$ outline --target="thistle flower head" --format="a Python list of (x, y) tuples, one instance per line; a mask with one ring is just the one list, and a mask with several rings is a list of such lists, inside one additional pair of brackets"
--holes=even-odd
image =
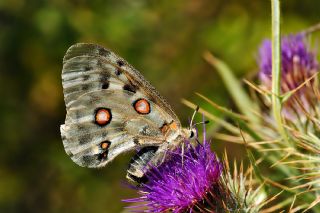
[[(172, 151), (167, 153), (165, 161), (159, 165), (150, 167), (146, 174), (146, 182), (134, 187), (137, 191), (140, 197), (124, 200), (124, 202), (135, 203), (139, 204), (127, 207), (132, 209), (136, 212), (172, 212), (176, 213), (185, 212), (233, 212), (256, 213), (262, 207), (261, 202), (260, 189), (253, 190), (252, 181), (247, 182), (247, 178), (242, 169), (238, 173), (235, 168), (234, 177), (230, 174), (226, 156), (224, 157), (226, 167), (222, 166), (221, 162), (211, 150), (210, 143), (206, 140), (204, 131), (204, 141), (194, 146), (191, 141), (185, 141), (185, 149), (183, 153), (181, 146)], [(252, 172), (248, 173), (252, 178)]]
[[(282, 62), (281, 71), (282, 76), (281, 85), (282, 92), (287, 92), (296, 88), (302, 84), (316, 72), (318, 71), (318, 62), (314, 52), (310, 51), (306, 42), (306, 37), (302, 34), (298, 34), (296, 35), (291, 35), (282, 38), (281, 49), (281, 58)], [(262, 83), (265, 86), (270, 89), (271, 88), (272, 70), (272, 61), (271, 40), (264, 40), (259, 50), (259, 56), (258, 60), (260, 69), (260, 74), (259, 76)]]
[[(136, 208), (147, 207), (143, 212), (162, 212), (166, 211), (181, 212), (203, 209), (209, 205), (212, 208), (217, 208), (222, 204), (220, 200), (222, 197), (213, 198), (221, 194), (221, 190), (219, 186), (219, 181), (222, 171), (222, 165), (210, 148), (210, 143), (204, 140), (204, 143), (193, 146), (189, 140), (184, 143), (185, 149), (182, 153), (182, 147), (167, 153), (167, 159), (161, 164), (157, 166), (152, 166), (146, 174), (147, 182), (142, 184), (136, 188), (141, 196), (137, 198), (124, 200), (128, 202), (143, 203), (140, 205), (134, 207)], [(219, 205), (217, 201), (221, 203)]]
[(194, 147), (189, 142), (186, 142), (186, 149), (184, 155), (181, 155), (181, 148), (179, 148), (170, 153), (167, 161), (156, 167), (152, 167), (146, 175), (148, 182), (143, 184), (137, 188), (142, 197), (126, 200), (128, 202), (133, 202), (146, 203), (137, 207), (146, 206), (149, 208), (144, 212), (161, 212), (165, 211), (182, 212), (198, 208), (205, 204), (210, 197), (213, 190), (216, 186), (222, 171), (222, 165), (219, 161), (214, 153), (210, 149), (210, 145), (207, 141), (203, 143), (205, 144)]
[[(295, 35), (291, 35), (282, 38), (281, 49), (281, 90), (282, 94), (288, 93), (289, 95), (286, 101), (283, 105), (283, 114), (286, 119), (295, 122), (298, 118), (303, 124), (306, 121), (307, 113), (312, 116), (314, 107), (318, 103), (318, 98), (314, 91), (316, 89), (314, 77), (314, 74), (318, 72), (319, 66), (315, 53), (309, 49), (307, 44), (305, 34), (297, 34)], [(271, 90), (272, 74), (272, 65), (271, 40), (265, 40), (262, 44), (259, 50), (259, 59), (258, 59), (260, 70), (259, 76), (263, 87), (270, 91)]]

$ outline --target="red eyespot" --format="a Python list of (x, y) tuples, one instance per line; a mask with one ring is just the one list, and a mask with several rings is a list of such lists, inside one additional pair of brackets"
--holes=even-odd
[(96, 111), (95, 117), (95, 121), (98, 125), (103, 126), (109, 124), (112, 118), (111, 112), (110, 109), (102, 108), (98, 109)]
[(104, 150), (108, 149), (111, 143), (110, 141), (104, 141), (106, 142), (102, 142), (101, 145), (100, 145), (103, 150)]
[(135, 104), (133, 105), (135, 110), (140, 114), (149, 114), (151, 110), (150, 111), (150, 106), (149, 102), (145, 99), (139, 99), (133, 103)]

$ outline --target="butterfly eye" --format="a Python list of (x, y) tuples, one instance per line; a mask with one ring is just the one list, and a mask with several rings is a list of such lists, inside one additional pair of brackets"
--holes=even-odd
[(190, 138), (193, 138), (195, 134), (194, 135), (194, 131), (191, 131), (190, 136)]
[(99, 125), (100, 126), (104, 126), (110, 123), (111, 119), (112, 119), (111, 110), (106, 108), (100, 108), (96, 110), (95, 117), (95, 123)]
[(192, 139), (196, 137), (197, 135), (196, 134), (196, 130), (197, 129), (193, 128), (190, 130), (190, 134), (189, 138)]
[(150, 112), (150, 106), (149, 102), (145, 99), (137, 99), (139, 100), (135, 101), (133, 105), (135, 110), (140, 114), (149, 114)]

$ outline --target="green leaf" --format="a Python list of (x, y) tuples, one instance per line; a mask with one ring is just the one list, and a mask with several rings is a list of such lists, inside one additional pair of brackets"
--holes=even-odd
[(249, 120), (253, 123), (260, 123), (260, 118), (253, 112), (255, 111), (257, 112), (259, 108), (256, 104), (257, 103), (252, 102), (250, 98), (242, 86), (239, 81), (234, 75), (232, 70), (222, 61), (214, 57), (211, 53), (205, 51), (204, 56), (204, 57), (208, 63), (214, 67), (215, 67), (222, 79), (234, 101), (237, 106), (242, 113), (247, 116)]

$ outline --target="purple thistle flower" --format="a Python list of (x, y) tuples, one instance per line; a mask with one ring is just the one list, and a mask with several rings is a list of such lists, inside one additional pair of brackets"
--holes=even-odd
[[(208, 208), (215, 210), (223, 206), (221, 188), (219, 181), (222, 171), (222, 165), (210, 148), (210, 143), (204, 141), (203, 145), (199, 144), (195, 147), (193, 147), (188, 140), (185, 145), (186, 149), (183, 157), (181, 154), (181, 147), (168, 154), (167, 160), (158, 166), (153, 166), (146, 175), (148, 181), (136, 187), (136, 188), (141, 196), (137, 198), (124, 200), (126, 202), (131, 202), (140, 203), (140, 205), (132, 207), (137, 211), (148, 212), (162, 212), (169, 211), (177, 213), (180, 212), (191, 212), (194, 210)], [(142, 211), (141, 208), (147, 208)]]
[[(318, 101), (318, 98), (314, 91), (315, 88), (313, 84), (315, 79), (309, 79), (314, 76), (314, 74), (318, 72), (319, 66), (315, 52), (310, 51), (306, 41), (306, 38), (304, 34), (299, 34), (295, 35), (291, 35), (282, 38), (281, 49), (281, 91), (283, 94), (298, 88), (287, 100), (283, 105), (283, 111), (284, 117), (294, 122), (297, 118), (300, 120), (305, 120), (302, 114), (311, 114), (314, 107)], [(258, 59), (260, 70), (259, 76), (262, 84), (266, 89), (271, 90), (272, 78), (272, 63), (271, 40), (264, 40), (259, 50), (259, 55)]]
[[(282, 63), (281, 70), (282, 74), (281, 87), (283, 93), (288, 92), (296, 88), (302, 84), (315, 73), (317, 72), (319, 68), (315, 53), (309, 50), (304, 33), (303, 34), (291, 35), (282, 38), (281, 49), (281, 56)], [(271, 89), (272, 69), (272, 63), (271, 40), (264, 40), (259, 50), (259, 55), (258, 59), (260, 70), (259, 76), (262, 83), (265, 86), (269, 89)]]

